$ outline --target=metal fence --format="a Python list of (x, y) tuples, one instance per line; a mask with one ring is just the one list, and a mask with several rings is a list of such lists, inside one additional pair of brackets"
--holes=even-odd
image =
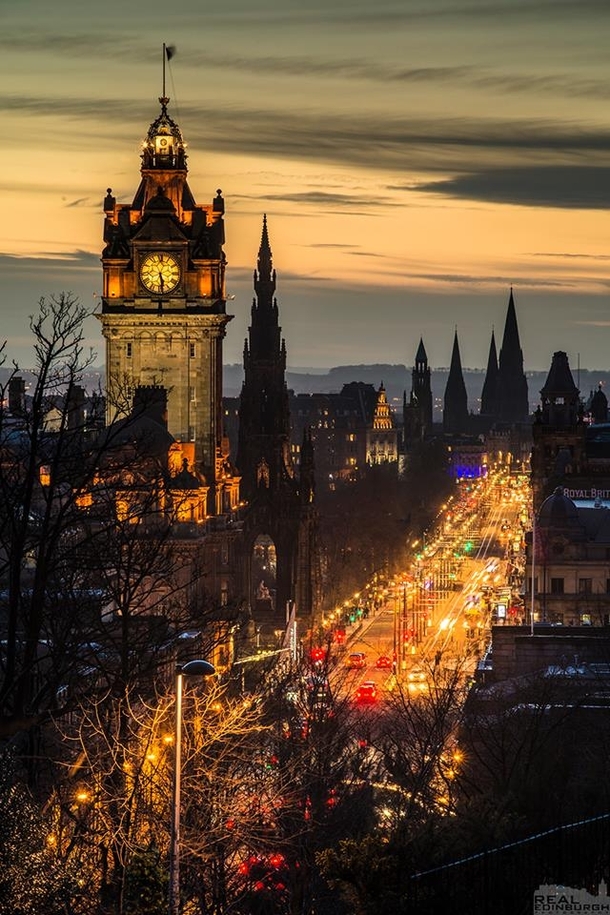
[(408, 911), (414, 915), (437, 915), (447, 913), (463, 915), (530, 915), (534, 910), (534, 893), (540, 885), (556, 885), (588, 890), (595, 895), (601, 878), (607, 879), (610, 862), (610, 813), (562, 826), (410, 876), (408, 890)]

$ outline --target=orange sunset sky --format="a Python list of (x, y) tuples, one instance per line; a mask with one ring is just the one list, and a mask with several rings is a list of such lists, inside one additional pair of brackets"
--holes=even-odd
[[(40, 297), (69, 289), (94, 311), (101, 282), (102, 200), (108, 186), (119, 201), (130, 201), (139, 182), (139, 146), (160, 105), (163, 41), (177, 49), (166, 74), (170, 108), (189, 146), (189, 183), (198, 202), (210, 202), (219, 187), (225, 196), (230, 322), (225, 345), (225, 363), (241, 362), (263, 213), (267, 213), (278, 284), (280, 315), (290, 366), (319, 368), (355, 363), (411, 363), (422, 335), (432, 367), (448, 366), (455, 325), (465, 367), (485, 367), (492, 326), (501, 334), (509, 291), (513, 284), (526, 369), (547, 369), (555, 349), (567, 350), (572, 365), (610, 370), (610, 165), (610, 4), (588, 0), (299, 0), (226, 0), (221, 4), (187, 0), (171, 5), (155, 0), (91, 4), (76, 0), (2, 2), (0, 101), (4, 141), (0, 246), (2, 337), (24, 368), (30, 362), (27, 321)], [(90, 321), (88, 342), (103, 355), (99, 323)]]

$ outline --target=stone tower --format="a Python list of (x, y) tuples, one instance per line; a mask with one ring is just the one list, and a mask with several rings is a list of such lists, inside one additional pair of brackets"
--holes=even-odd
[(100, 319), (106, 343), (107, 421), (129, 414), (133, 392), (140, 385), (164, 386), (168, 393), (168, 430), (177, 441), (189, 444), (194, 470), (203, 475), (210, 486), (211, 510), (219, 510), (218, 477), (222, 467), (222, 346), (229, 317), (226, 313), (224, 236), (224, 203), (220, 190), (210, 204), (197, 205), (187, 182), (187, 156), (180, 128), (168, 113), (169, 98), (162, 96), (160, 113), (147, 130), (141, 154), (141, 180), (131, 203), (118, 203), (109, 188), (104, 203), (103, 295)]
[(412, 371), (412, 396), (418, 404), (423, 437), (429, 434), (432, 428), (433, 418), (433, 401), (431, 385), (431, 372), (422, 338), (421, 337), (415, 358), (415, 364)]
[(535, 414), (532, 430), (533, 444), (531, 459), (531, 474), (535, 508), (539, 507), (544, 499), (568, 476), (580, 473), (585, 461), (585, 438), (579, 392), (573, 378), (566, 352), (560, 351), (554, 353), (550, 369), (544, 385), (540, 392), (542, 402)]
[(408, 402), (404, 391), (403, 398), (403, 450), (406, 455), (425, 440), (432, 433), (433, 415), (433, 398), (431, 386), (431, 373), (422, 337), (420, 339), (412, 372), (412, 383), (410, 395)]

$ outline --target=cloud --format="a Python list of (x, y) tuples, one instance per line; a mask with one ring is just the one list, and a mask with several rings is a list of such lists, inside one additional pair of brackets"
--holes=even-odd
[(575, 326), (592, 327), (610, 327), (610, 320), (584, 321), (586, 320), (575, 320), (572, 322)]
[(71, 271), (78, 271), (94, 269), (100, 271), (100, 260), (99, 255), (81, 249), (61, 254), (42, 253), (38, 256), (18, 256), (0, 252), (0, 269), (4, 275), (28, 275), (34, 272), (41, 274), (55, 272), (65, 273), (69, 275)]
[(457, 198), (468, 198), (482, 201), (525, 206), (536, 206), (575, 209), (608, 209), (610, 205), (610, 167), (593, 165), (553, 165), (543, 166), (534, 165), (522, 167), (495, 168), (422, 184), (420, 190)]
[(377, 197), (361, 197), (338, 193), (332, 193), (321, 191), (305, 191), (293, 193), (267, 194), (260, 194), (256, 196), (256, 200), (262, 200), (278, 202), (306, 203), (317, 206), (340, 207), (349, 209), (353, 207), (358, 208), (366, 207), (393, 206), (401, 205), (387, 198)]
[(538, 258), (547, 258), (570, 259), (602, 261), (610, 260), (610, 255), (563, 252), (526, 252), (523, 256)]
[[(344, 113), (330, 118), (315, 110), (280, 110), (223, 104), (202, 106), (193, 103), (180, 106), (180, 125), (191, 148), (207, 149), (210, 141), (209, 124), (214, 123), (214, 149), (218, 153), (361, 167), (376, 173), (392, 171), (405, 177), (393, 187), (408, 192), (420, 189), (447, 196), (537, 205), (539, 201), (557, 206), (607, 207), (607, 173), (602, 164), (610, 151), (610, 131), (574, 121), (547, 119), (465, 117), (405, 118), (381, 111)], [(53, 120), (45, 129), (45, 147), (64, 150), (68, 136), (74, 153), (107, 139), (107, 123), (112, 122), (114, 142), (135, 143), (152, 119), (151, 106), (127, 99), (58, 97), (53, 98)], [(391, 206), (389, 198), (353, 197), (321, 191), (270, 195), (262, 199), (350, 207)], [(0, 111), (18, 113), (20, 117), (48, 114), (49, 99), (23, 94), (0, 97)], [(556, 193), (562, 176), (576, 180), (575, 187), (564, 186), (564, 195)], [(603, 182), (598, 198), (592, 185), (596, 178)], [(442, 181), (420, 180), (425, 176), (440, 175)], [(584, 164), (572, 165), (576, 154)], [(538, 190), (534, 185), (539, 178), (544, 183)], [(142, 125), (134, 138), (134, 124)]]
[(430, 273), (409, 273), (405, 278), (406, 282), (417, 279), (467, 287), (501, 287), (507, 289), (513, 285), (523, 288), (558, 289), (572, 289), (577, 287), (577, 283), (549, 278), (504, 276), (498, 275), (480, 275), (452, 273), (428, 272)]
[(462, 65), (431, 67), (405, 67), (392, 62), (382, 63), (361, 58), (325, 59), (314, 56), (258, 56), (222, 58), (216, 59), (201, 55), (201, 64), (209, 68), (217, 68), (227, 72), (243, 72), (261, 77), (277, 75), (301, 78), (339, 79), (384, 84), (410, 84), (447, 86), (453, 89), (457, 86), (485, 91), (491, 90), (509, 95), (522, 94), (527, 96), (542, 95), (603, 100), (610, 98), (610, 87), (607, 80), (579, 77), (557, 73), (540, 74), (532, 71), (512, 73), (474, 65)]
[(319, 249), (317, 248), (330, 249), (338, 249), (350, 251), (350, 249), (359, 247), (351, 244), (341, 243), (311, 243), (305, 247)]

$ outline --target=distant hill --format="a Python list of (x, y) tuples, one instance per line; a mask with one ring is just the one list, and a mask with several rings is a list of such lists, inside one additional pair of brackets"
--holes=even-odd
[[(377, 389), (383, 381), (390, 402), (394, 410), (401, 412), (404, 391), (409, 396), (411, 388), (411, 369), (402, 364), (381, 364), (336, 366), (326, 371), (312, 368), (287, 369), (286, 378), (288, 388), (296, 394), (340, 392), (344, 384), (355, 381), (373, 384)], [(610, 372), (584, 369), (573, 370), (574, 380), (584, 400), (597, 389), (599, 382), (610, 391)], [(464, 375), (470, 412), (479, 412), (479, 401), (485, 375), (484, 370), (465, 368)], [(236, 397), (240, 394), (243, 381), (243, 366), (239, 364), (228, 364), (223, 367), (223, 394), (228, 397)], [(444, 394), (449, 368), (436, 368), (431, 371), (431, 382), (434, 400), (435, 419), (440, 421)], [(530, 408), (533, 413), (539, 403), (539, 393), (545, 382), (549, 371), (526, 371), (528, 383)], [(88, 392), (102, 388), (104, 381), (104, 367), (94, 367), (87, 374), (82, 383)], [(5, 384), (11, 371), (8, 367), (0, 367), (0, 384)], [(30, 371), (21, 371), (20, 375), (24, 378), (29, 389), (34, 379)]]
[[(310, 393), (339, 392), (344, 385), (355, 380), (373, 384), (377, 389), (382, 381), (393, 409), (402, 412), (403, 392), (409, 396), (411, 388), (411, 369), (401, 364), (363, 364), (333, 367), (323, 374), (318, 370), (301, 369), (295, 372), (289, 368), (286, 373), (287, 386), (297, 394)], [(599, 383), (610, 390), (610, 372), (582, 369), (573, 372), (574, 380), (581, 392), (582, 399), (587, 399), (590, 393), (597, 389)], [(485, 370), (465, 368), (463, 372), (471, 412), (479, 413), (480, 397), (485, 375)], [(434, 401), (435, 419), (441, 420), (443, 400), (449, 369), (448, 368), (431, 369), (431, 383)], [(533, 413), (540, 401), (540, 391), (546, 380), (549, 371), (526, 371), (528, 385), (530, 408)], [(243, 379), (243, 370), (240, 365), (224, 366), (224, 387), (226, 396), (239, 396)]]

